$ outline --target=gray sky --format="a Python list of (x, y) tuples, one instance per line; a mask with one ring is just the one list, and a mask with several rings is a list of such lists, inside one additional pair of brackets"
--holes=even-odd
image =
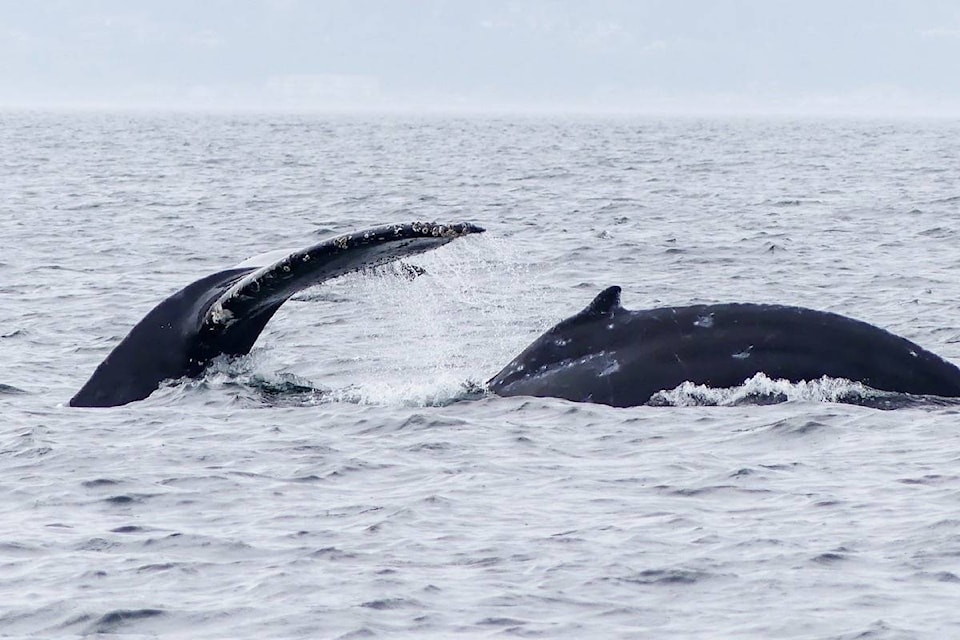
[(954, 0), (55, 0), (0, 0), (0, 106), (92, 106), (235, 109), (588, 111), (658, 113), (792, 113), (882, 115), (960, 115), (960, 2)]

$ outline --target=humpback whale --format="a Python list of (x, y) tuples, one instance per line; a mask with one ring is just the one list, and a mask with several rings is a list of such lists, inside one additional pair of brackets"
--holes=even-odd
[(251, 265), (248, 261), (237, 267), (212, 274), (190, 284), (163, 301), (148, 313), (111, 352), (68, 404), (75, 407), (105, 407), (122, 405), (148, 397), (165, 380), (199, 376), (213, 359), (222, 354), (236, 356), (248, 353), (267, 323), (283, 303), (299, 291), (344, 274), (375, 267), (441, 246), (458, 237), (483, 232), (482, 228), (469, 223), (445, 224), (416, 222), (384, 226), (338, 236), (298, 251), (288, 253), (264, 266)]
[(847, 379), (881, 391), (960, 398), (960, 369), (911, 341), (864, 322), (832, 313), (797, 307), (766, 304), (716, 304), (629, 311), (620, 305), (621, 287), (613, 286), (601, 292), (584, 310), (549, 329), (486, 383), (489, 390), (498, 395), (553, 397), (625, 407), (647, 404), (658, 391), (672, 390), (685, 381), (716, 388), (735, 387), (758, 373), (788, 381), (816, 380), (824, 376)]
[[(738, 386), (758, 373), (795, 382), (829, 377), (847, 379), (881, 391), (927, 396), (960, 397), (960, 369), (911, 341), (872, 325), (833, 313), (783, 305), (736, 303), (628, 310), (620, 305), (621, 289), (615, 285), (604, 290), (581, 312), (556, 324), (523, 351), (485, 384), (488, 391), (499, 396), (541, 396), (626, 407), (647, 404), (657, 392), (670, 390), (686, 382), (721, 388)], [(77, 407), (105, 407), (121, 405), (148, 397), (165, 380), (199, 376), (217, 355), (246, 355), (278, 308), (296, 292), (350, 272), (367, 270), (444, 245), (456, 238), (484, 231), (474, 224), (411, 223), (385, 226), (337, 236), (301, 250), (274, 255), (268, 265), (256, 260), (204, 277), (173, 294), (150, 311), (111, 352), (68, 404)]]

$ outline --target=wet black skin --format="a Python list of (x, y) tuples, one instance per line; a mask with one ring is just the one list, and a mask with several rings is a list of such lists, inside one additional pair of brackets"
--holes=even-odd
[(148, 397), (165, 380), (199, 376), (218, 355), (242, 355), (249, 352), (267, 323), (283, 303), (299, 291), (347, 273), (368, 269), (441, 246), (460, 236), (483, 232), (482, 228), (468, 223), (446, 224), (416, 222), (374, 228), (332, 238), (291, 254), (267, 266), (230, 269), (204, 277), (167, 298), (147, 314), (111, 352), (68, 404), (75, 407), (108, 407), (122, 405)]
[[(542, 396), (625, 407), (646, 404), (654, 394), (690, 382), (716, 388), (733, 387), (761, 372), (774, 379), (813, 380), (826, 376), (851, 380), (882, 391), (949, 398), (960, 397), (960, 369), (912, 342), (871, 325), (836, 314), (789, 306), (749, 304), (719, 304), (632, 311), (620, 306), (620, 287), (611, 287), (600, 293), (586, 309), (547, 331), (487, 383), (489, 391), (504, 396)], [(246, 355), (278, 308), (296, 292), (349, 272), (367, 269), (437, 247), (463, 235), (483, 232), (472, 224), (411, 223), (381, 227), (336, 237), (293, 253), (267, 266), (229, 269), (198, 280), (164, 300), (145, 316), (105, 359), (69, 403), (78, 407), (112, 407), (149, 397), (164, 380), (199, 376), (217, 355)]]
[(553, 397), (625, 407), (646, 404), (656, 392), (672, 389), (687, 381), (716, 388), (735, 387), (760, 372), (773, 379), (815, 380), (825, 376), (848, 379), (878, 390), (909, 394), (960, 397), (960, 369), (912, 342), (875, 326), (836, 314), (791, 306), (752, 304), (716, 304), (634, 311), (620, 307), (620, 287), (604, 289), (585, 310), (548, 330), (487, 383), (490, 390), (499, 395)]

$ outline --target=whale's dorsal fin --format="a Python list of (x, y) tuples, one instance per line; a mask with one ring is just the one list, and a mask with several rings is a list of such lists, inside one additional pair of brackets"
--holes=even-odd
[(620, 303), (621, 291), (621, 287), (617, 286), (612, 286), (605, 289), (595, 297), (591, 303), (580, 313), (583, 315), (611, 315), (621, 308)]

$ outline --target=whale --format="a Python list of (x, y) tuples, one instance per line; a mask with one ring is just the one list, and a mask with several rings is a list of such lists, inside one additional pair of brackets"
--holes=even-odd
[(870, 324), (838, 314), (793, 306), (741, 303), (711, 304), (629, 311), (621, 306), (621, 287), (612, 285), (598, 294), (584, 309), (547, 330), (486, 383), (489, 391), (500, 396), (552, 397), (624, 408), (648, 404), (658, 392), (671, 390), (687, 382), (714, 388), (736, 387), (761, 372), (770, 378), (795, 382), (817, 380), (826, 377), (850, 380), (879, 391), (925, 396), (960, 397), (960, 368), (911, 341)]
[[(240, 356), (248, 353), (271, 318), (290, 297), (305, 289), (351, 272), (368, 271), (407, 257), (440, 247), (460, 237), (483, 232), (483, 228), (470, 223), (411, 222), (377, 227), (336, 236), (305, 248), (243, 262), (238, 266), (205, 276), (169, 296), (148, 312), (107, 356), (69, 402), (72, 407), (110, 407), (123, 405), (146, 398), (159, 388), (163, 381), (198, 377), (219, 356)], [(401, 270), (416, 275), (416, 266), (401, 266)]]
[[(870, 324), (834, 313), (786, 305), (735, 303), (629, 310), (621, 306), (621, 287), (605, 288), (581, 311), (550, 328), (484, 384), (484, 390), (492, 395), (546, 397), (629, 408), (650, 403), (658, 393), (671, 390), (687, 382), (714, 388), (736, 387), (758, 374), (794, 382), (832, 378), (849, 380), (879, 391), (916, 396), (960, 397), (960, 368), (911, 341)], [(219, 356), (240, 356), (248, 353), (271, 318), (290, 297), (307, 288), (352, 272), (373, 273), (395, 264), (398, 277), (416, 277), (424, 271), (400, 260), (444, 245), (460, 237), (484, 232), (483, 228), (468, 222), (449, 224), (414, 222), (383, 226), (335, 236), (300, 250), (273, 252), (201, 278), (169, 296), (150, 311), (106, 357), (68, 404), (75, 407), (113, 407), (148, 398), (164, 381), (198, 377)]]

